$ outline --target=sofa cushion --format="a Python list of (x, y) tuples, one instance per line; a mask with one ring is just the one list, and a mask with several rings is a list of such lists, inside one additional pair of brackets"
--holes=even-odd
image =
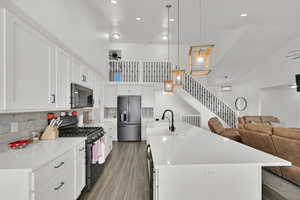
[(248, 130), (254, 131), (257, 132), (265, 133), (271, 135), (272, 133), (272, 126), (264, 124), (255, 124), (249, 123), (251, 124), (245, 124), (244, 128)]
[(280, 127), (274, 127), (273, 129), (273, 133), (274, 135), (283, 137), (291, 139), (300, 140), (300, 130), (288, 128)]
[(225, 129), (222, 124), (218, 118), (214, 117), (215, 118), (211, 118), (208, 122), (208, 125), (211, 131), (215, 133), (220, 134), (224, 131), (225, 131)]
[(241, 139), (238, 131), (234, 130), (226, 130), (220, 134), (221, 136), (226, 137), (232, 140), (239, 142), (241, 142)]
[(277, 117), (271, 116), (261, 116), (261, 120), (262, 122), (266, 122), (271, 123), (271, 122), (276, 123), (280, 123), (280, 121)]
[(253, 123), (251, 122), (260, 123), (262, 122), (260, 116), (244, 116), (244, 119), (245, 123)]

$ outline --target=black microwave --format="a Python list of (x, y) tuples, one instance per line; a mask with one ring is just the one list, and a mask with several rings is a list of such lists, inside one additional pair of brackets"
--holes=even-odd
[(93, 94), (93, 90), (82, 86), (77, 84), (72, 83), (71, 86), (71, 108), (73, 109), (82, 108), (86, 108), (93, 107), (94, 103)]

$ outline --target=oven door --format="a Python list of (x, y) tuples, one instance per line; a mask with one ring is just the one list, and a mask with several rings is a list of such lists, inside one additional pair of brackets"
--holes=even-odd
[(82, 86), (77, 84), (72, 83), (71, 86), (71, 107), (72, 109), (81, 108), (93, 107), (94, 102), (93, 95), (93, 90)]
[(105, 165), (101, 164), (97, 163), (99, 162), (93, 163), (93, 146), (94, 146), (96, 141), (93, 142), (88, 142), (86, 145), (86, 159), (87, 157), (86, 164), (86, 189), (87, 191), (91, 190), (93, 186), (97, 181), (101, 174)]
[(153, 186), (154, 182), (154, 167), (152, 154), (151, 150), (150, 145), (147, 145), (147, 158), (148, 172), (148, 176), (150, 191), (150, 200), (153, 200), (153, 194), (154, 190)]

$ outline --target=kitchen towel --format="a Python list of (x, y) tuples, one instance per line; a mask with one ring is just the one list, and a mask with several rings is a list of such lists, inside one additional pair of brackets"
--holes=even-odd
[(101, 144), (100, 139), (95, 142), (94, 143), (92, 149), (93, 153), (92, 151), (92, 163), (95, 164), (98, 162), (101, 156), (101, 150), (102, 152), (101, 148)]
[(105, 141), (103, 137), (100, 139), (100, 156), (98, 162), (99, 160), (99, 164), (103, 164), (105, 161)]

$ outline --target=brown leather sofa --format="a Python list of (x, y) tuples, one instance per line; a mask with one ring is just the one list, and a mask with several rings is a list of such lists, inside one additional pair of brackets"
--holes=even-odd
[[(246, 123), (242, 124), (242, 128), (239, 129), (239, 132), (242, 142), (243, 143), (252, 147), (271, 154), (280, 157), (289, 161), (293, 163), (293, 165), (289, 167), (275, 167), (269, 168), (271, 171), (300, 186), (300, 130), (287, 128), (275, 127), (271, 126), (268, 121), (261, 121), (260, 122), (256, 121), (251, 123)], [(274, 118), (272, 121), (279, 121)]]
[(266, 124), (272, 125), (272, 123), (280, 123), (280, 121), (277, 117), (271, 116), (242, 116), (244, 117), (239, 117), (238, 120), (238, 126), (239, 128), (243, 128), (244, 125), (249, 123), (253, 123)]
[(211, 118), (208, 122), (208, 125), (210, 129), (213, 133), (215, 133), (224, 137), (226, 137), (235, 141), (240, 142), (241, 142), (241, 139), (239, 135), (238, 129), (230, 128), (224, 128), (224, 127), (220, 121), (217, 117), (213, 117), (215, 118)]

